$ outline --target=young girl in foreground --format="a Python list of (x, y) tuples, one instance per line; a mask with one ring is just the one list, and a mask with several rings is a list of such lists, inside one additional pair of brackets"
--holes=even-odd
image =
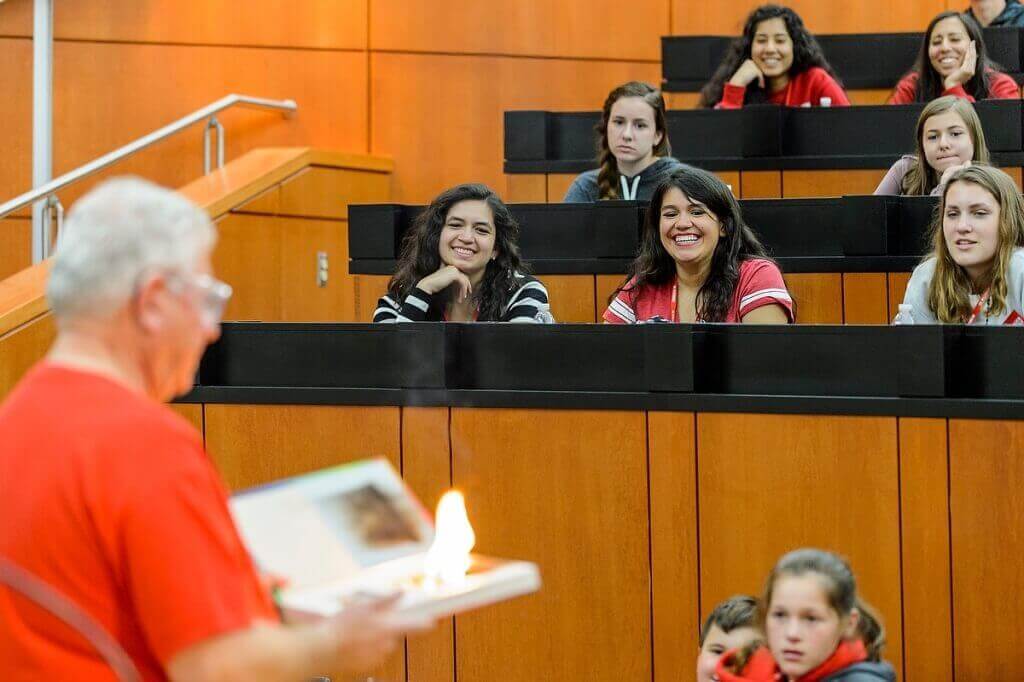
[(527, 275), (519, 254), (518, 243), (519, 226), (507, 207), (495, 193), (484, 185), (466, 183), (441, 193), (419, 216), (405, 238), (397, 271), (390, 281), (387, 292), (379, 301), (372, 321), (386, 323), (420, 321), (453, 321), (538, 322), (551, 321), (547, 291), (539, 281)]
[(901, 312), (908, 309), (912, 319), (902, 321), (920, 324), (949, 323), (1007, 325), (1024, 324), (1024, 202), (1014, 181), (1000, 170), (985, 166), (972, 166), (955, 171), (948, 180), (933, 227), (933, 253), (915, 268), (908, 285)]
[(639, 253), (631, 265), (626, 281), (613, 294), (603, 318), (606, 323), (627, 324), (648, 321), (683, 322), (732, 322), (782, 324), (794, 321), (793, 303), (779, 270), (751, 230), (743, 221), (739, 206), (727, 186), (713, 174), (693, 167), (675, 171), (655, 192), (647, 213)]
[(912, 69), (897, 85), (889, 99), (888, 104), (905, 104), (915, 102), (926, 102), (941, 96), (950, 95), (973, 101), (985, 99), (1020, 99), (1020, 88), (1011, 77), (998, 71), (995, 64), (989, 60), (980, 27), (971, 16), (948, 10), (936, 16), (927, 27), (918, 57)]
[(595, 129), (599, 139), (598, 160), (599, 168), (582, 173), (575, 179), (562, 200), (566, 203), (584, 203), (602, 200), (625, 200), (648, 201), (656, 187), (661, 184), (667, 174), (684, 165), (672, 157), (666, 126), (665, 102), (661, 93), (648, 84), (634, 81), (621, 85), (610, 92), (603, 106), (602, 117)]
[(953, 96), (944, 96), (927, 104), (920, 115), (916, 127), (916, 154), (904, 156), (893, 165), (873, 193), (877, 195), (940, 195), (948, 179), (953, 172), (972, 163), (989, 163), (989, 154), (980, 120), (970, 102)]
[(768, 579), (762, 605), (764, 612), (764, 630), (768, 645), (753, 650), (728, 652), (720, 661), (717, 673), (722, 682), (895, 682), (895, 673), (888, 663), (870, 661), (868, 652), (858, 632), (859, 614), (855, 579), (847, 563), (835, 554), (815, 549), (800, 549), (785, 555), (779, 560)]
[(702, 91), (699, 107), (731, 109), (740, 108), (745, 104), (769, 103), (787, 106), (846, 106), (850, 103), (814, 36), (807, 30), (798, 14), (786, 7), (769, 4), (757, 8), (748, 16), (742, 35), (734, 41), (722, 63)]

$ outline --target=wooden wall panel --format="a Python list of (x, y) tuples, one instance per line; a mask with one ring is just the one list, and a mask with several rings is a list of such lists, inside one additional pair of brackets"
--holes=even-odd
[(172, 403), (168, 406), (175, 412), (190, 422), (200, 434), (204, 434), (203, 411), (203, 405), (191, 403)]
[(0, 398), (4, 397), (17, 383), (30, 367), (43, 358), (56, 336), (56, 327), (52, 315), (48, 314), (27, 323), (0, 337)]
[(691, 413), (672, 413), (650, 412), (648, 416), (648, 433), (650, 500), (654, 682), (676, 682), (692, 677), (702, 611), (710, 611), (711, 604), (702, 606), (699, 599), (698, 564), (697, 485), (695, 415)]
[[(847, 93), (852, 104), (856, 106), (869, 105), (878, 105), (885, 104), (888, 100), (892, 92), (892, 88), (887, 89), (855, 90), (848, 90)], [(928, 22), (922, 25), (920, 30), (923, 31)]]
[[(893, 4), (885, 0), (863, 0), (856, 2), (822, 2), (818, 0), (785, 0), (782, 4), (792, 7), (799, 13), (810, 30), (815, 33), (847, 33), (923, 31), (929, 20), (936, 14), (947, 9), (947, 0), (908, 0)], [(674, 35), (739, 35), (748, 12), (763, 3), (759, 0), (738, 0), (716, 3), (695, 3), (688, 0), (672, 0), (672, 31)], [(954, 6), (960, 10), (963, 2)]]
[(607, 309), (609, 297), (625, 280), (625, 274), (619, 274), (617, 275), (596, 275), (595, 280), (595, 319), (599, 322), (603, 321), (603, 313)]
[(903, 302), (911, 273), (900, 272), (898, 273), (888, 273), (887, 277), (888, 283), (889, 318), (890, 322), (896, 315), (898, 311), (898, 305)]
[(531, 682), (538, 679), (610, 681), (651, 679), (649, 528), (648, 524), (646, 420), (643, 412), (452, 409), (453, 482), (466, 493), (468, 513), (477, 533), (477, 547), (481, 553), (537, 561), (544, 583), (540, 593), (460, 616), (456, 620), (457, 679), (461, 682)]
[(32, 233), (31, 220), (27, 218), (15, 217), (0, 219), (0, 279), (3, 279), (31, 265)]
[[(0, 38), (0, 92), (5, 93), (4, 116), (3, 152), (0, 157), (0, 201), (5, 201), (31, 189), (32, 65), (32, 45), (30, 40), (20, 39)], [(9, 9), (7, 3), (0, 7), (0, 23)], [(22, 0), (30, 9), (32, 3)]]
[(539, 278), (547, 289), (552, 313), (557, 322), (591, 323), (596, 321), (595, 312), (595, 279), (593, 275), (544, 275)]
[(700, 96), (699, 92), (688, 92), (684, 93), (664, 93), (667, 108), (673, 110), (696, 109), (700, 100)]
[(885, 273), (843, 273), (843, 282), (844, 322), (848, 324), (887, 324), (891, 320), (888, 316), (888, 294), (887, 277)]
[[(549, 203), (561, 203), (563, 200), (570, 186), (577, 176), (576, 174), (550, 174), (546, 176), (547, 182), (547, 195)], [(596, 161), (593, 167), (597, 167)]]
[(224, 319), (229, 320), (272, 321), (281, 319), (282, 311), (280, 291), (281, 283), (283, 237), (279, 219), (275, 217), (240, 214), (229, 214), (217, 222), (219, 237), (213, 256), (213, 266), (215, 274), (234, 288), (233, 296), (225, 310)]
[[(905, 671), (901, 678), (909, 682), (953, 681), (953, 667), (950, 565), (948, 449), (946, 420), (902, 418), (899, 423), (900, 477)], [(891, 614), (888, 620), (890, 629), (896, 624)]]
[[(406, 54), (374, 53), (371, 58), (372, 152), (394, 157), (393, 198), (397, 202), (422, 203), (454, 184), (470, 181), (486, 183), (503, 195), (506, 191), (503, 169), (503, 112), (512, 109), (596, 110), (609, 90), (622, 82), (635, 79), (658, 82), (661, 68), (655, 63), (627, 63)], [(436, 84), (445, 83), (443, 92)]]
[(373, 50), (390, 50), (449, 53), (646, 60), (655, 63), (660, 62), (660, 39), (669, 25), (668, 17), (669, 7), (665, 0), (640, 0), (629, 7), (629, 30), (610, 30), (609, 19), (620, 14), (623, 8), (616, 0), (565, 0), (555, 3), (539, 0), (516, 0), (488, 3), (475, 2), (471, 0), (379, 0), (372, 3), (370, 45)]
[(718, 171), (714, 173), (720, 180), (728, 185), (736, 197), (740, 196), (741, 189), (740, 180), (740, 171)]
[(548, 176), (541, 174), (507, 174), (506, 179), (506, 187), (503, 198), (506, 203), (544, 203), (548, 201), (547, 180)]
[(760, 198), (782, 198), (782, 182), (781, 171), (741, 171), (740, 196), (745, 199)]
[(899, 509), (898, 436), (896, 418), (729, 414), (699, 414), (697, 418), (697, 446), (700, 523), (700, 581), (702, 605), (714, 604), (734, 593), (760, 593), (766, 575), (782, 553), (801, 547), (819, 547), (841, 553), (849, 559), (856, 574), (862, 595), (879, 609), (890, 629), (887, 656), (899, 670), (902, 662)]
[[(951, 419), (949, 423), (953, 617), (955, 679), (1005, 681), (1024, 679), (1024, 664), (1018, 654), (1024, 647), (1024, 629), (1013, 624), (1024, 605), (1022, 598), (1024, 591), (1024, 535), (1020, 530), (1024, 509), (1024, 422)], [(1002, 617), (1008, 619), (1003, 628)]]
[(379, 203), (386, 202), (390, 199), (390, 174), (356, 170), (312, 166), (298, 173), (281, 184), (278, 210), (283, 215), (295, 217), (307, 217), (331, 219), (347, 219), (349, 204)]
[[(401, 418), (402, 440), (402, 471), (405, 481), (427, 509), (433, 512), (441, 496), (451, 485), (451, 455), (449, 433), (449, 407), (432, 408), (403, 408)], [(454, 619), (443, 619), (431, 633), (407, 640), (408, 682), (455, 682)]]
[(382, 275), (353, 275), (354, 301), (354, 318), (356, 322), (371, 322), (379, 299), (386, 291), (390, 276)]
[(398, 407), (364, 407), (207, 404), (205, 408), (206, 441), (208, 450), (229, 487), (237, 490), (351, 461), (380, 456), (388, 458), (397, 469), (400, 465), (400, 417)]
[[(363, 153), (368, 147), (367, 58), (363, 53), (322, 51), (64, 42), (55, 45), (54, 173), (64, 173), (232, 92), (275, 98), (294, 98), (301, 109), (291, 120), (274, 113), (245, 110), (228, 111), (219, 118), (225, 127), (228, 159), (256, 146), (310, 145)], [(202, 173), (202, 127), (198, 125), (60, 194), (66, 206), (97, 180), (109, 174), (138, 174), (174, 188), (185, 184)], [(27, 105), (14, 96), (6, 134), (5, 158), (0, 170), (0, 196), (13, 196), (29, 188), (31, 134), (29, 82), (23, 77), (15, 77), (12, 84), (25, 94)], [(3, 41), (0, 49), (17, 54), (18, 64), (31, 50), (26, 40), (11, 50), (10, 41)], [(154, 65), (160, 65), (160, 77), (154, 77)], [(30, 65), (22, 66), (30, 77)]]
[(836, 273), (799, 273), (797, 274), (784, 274), (786, 285), (795, 303), (796, 321), (802, 324), (843, 324), (843, 299), (842, 276)]
[(868, 170), (844, 170), (782, 171), (782, 186), (783, 196), (788, 198), (841, 196), (846, 195), (863, 195), (872, 194), (887, 171), (879, 168)]

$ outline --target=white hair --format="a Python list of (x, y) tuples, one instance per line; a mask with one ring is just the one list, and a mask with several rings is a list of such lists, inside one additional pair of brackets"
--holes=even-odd
[(181, 195), (139, 178), (123, 177), (104, 182), (77, 201), (70, 211), (59, 239), (47, 288), (47, 296), (57, 320), (81, 317), (106, 317), (118, 310), (133, 297), (141, 276), (151, 270), (190, 271), (196, 267), (200, 255), (214, 244), (216, 237), (215, 229), (204, 211)]

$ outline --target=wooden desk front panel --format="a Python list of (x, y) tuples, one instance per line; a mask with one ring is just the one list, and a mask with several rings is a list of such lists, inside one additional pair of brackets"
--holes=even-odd
[[(721, 599), (736, 592), (760, 592), (767, 571), (782, 552), (813, 544), (840, 551), (851, 559), (864, 595), (882, 614), (890, 637), (886, 655), (910, 682), (961, 679), (1021, 679), (1024, 669), (1016, 653), (1024, 642), (1018, 628), (998, 624), (1022, 608), (1024, 536), (1016, 530), (1024, 513), (1024, 422), (866, 417), (504, 409), (361, 407), (205, 404), (206, 444), (230, 487), (237, 489), (363, 457), (383, 455), (397, 466), (429, 507), (450, 483), (465, 491), (481, 552), (535, 560), (541, 564), (544, 582), (541, 593), (462, 616), (408, 645), (409, 679), (450, 682), (457, 667), (458, 679), (629, 679), (665, 682), (690, 674), (700, 619)], [(178, 408), (200, 426), (198, 408)]]

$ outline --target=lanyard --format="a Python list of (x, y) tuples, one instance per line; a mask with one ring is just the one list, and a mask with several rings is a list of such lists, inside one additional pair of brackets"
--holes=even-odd
[[(677, 279), (673, 286), (671, 301), (671, 308), (669, 320), (672, 323), (676, 323), (678, 319), (678, 289), (679, 283)], [(701, 322), (699, 313), (695, 318), (694, 322)]]
[(631, 190), (628, 184), (625, 176), (620, 175), (620, 181), (623, 192), (622, 200), (635, 200), (636, 198), (640, 180), (640, 175), (638, 174), (633, 180)]
[(991, 288), (990, 287), (986, 289), (973, 309), (970, 317), (966, 320), (965, 324), (970, 325), (975, 321), (989, 297)]

